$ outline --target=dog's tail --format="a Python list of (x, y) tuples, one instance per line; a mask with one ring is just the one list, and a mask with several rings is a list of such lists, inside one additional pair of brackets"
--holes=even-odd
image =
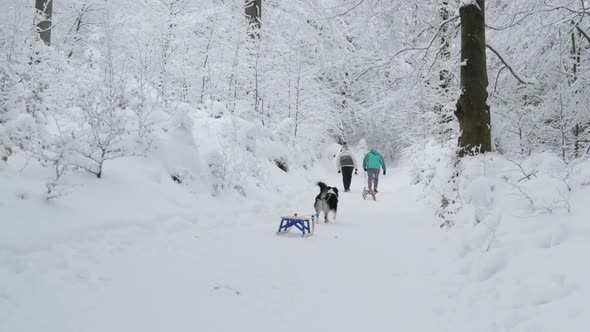
[(325, 183), (321, 182), (318, 182), (317, 184), (320, 188), (320, 190), (322, 193), (327, 191), (328, 187)]

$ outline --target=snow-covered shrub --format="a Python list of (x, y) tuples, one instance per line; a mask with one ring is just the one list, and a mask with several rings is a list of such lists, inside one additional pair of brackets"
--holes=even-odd
[(31, 116), (26, 112), (26, 108), (24, 102), (24, 96), (25, 92), (16, 75), (7, 65), (0, 64), (0, 157), (3, 161), (7, 161), (13, 150), (13, 146), (19, 146), (26, 137), (33, 134), (36, 126)]
[(429, 140), (423, 146), (415, 145), (405, 149), (402, 155), (405, 162), (411, 171), (413, 183), (423, 186), (423, 197), (435, 211), (445, 225), (452, 225), (455, 219), (455, 216), (462, 207), (460, 188), (460, 176), (462, 165), (457, 156), (457, 147), (452, 141), (442, 145), (434, 140)]
[(527, 158), (513, 158), (495, 153), (486, 154), (458, 159), (456, 147), (450, 142), (445, 147), (431, 140), (422, 147), (416, 146), (407, 149), (404, 154), (412, 173), (412, 181), (423, 187), (423, 197), (433, 208), (441, 219), (443, 225), (452, 225), (459, 224), (476, 225), (491, 220), (495, 223), (501, 219), (501, 215), (507, 212), (524, 214), (553, 213), (555, 210), (569, 212), (571, 208), (569, 199), (572, 183), (584, 183), (585, 176), (580, 165), (567, 165), (554, 153), (539, 153)]
[(202, 168), (199, 147), (193, 136), (194, 125), (194, 121), (191, 116), (195, 113), (195, 109), (189, 105), (184, 103), (180, 103), (173, 108), (172, 115), (161, 113), (162, 117), (166, 118), (161, 120), (160, 128), (155, 136), (149, 155), (154, 157), (162, 163), (170, 178), (177, 182), (187, 186), (192, 189), (203, 184), (204, 181), (200, 181)]
[(218, 151), (210, 151), (205, 158), (206, 165), (209, 173), (210, 179), (212, 185), (213, 193), (216, 194), (225, 189), (228, 180), (227, 174), (226, 161), (223, 155)]
[(570, 165), (571, 166), (571, 170), (568, 183), (574, 188), (571, 189), (583, 189), (590, 185), (590, 158), (584, 157), (573, 161)]
[(237, 117), (231, 116), (199, 118), (195, 119), (195, 128), (193, 132), (196, 140), (200, 146), (204, 161), (212, 188), (212, 193), (218, 193), (223, 190), (243, 186), (245, 180), (258, 176), (259, 168), (257, 157), (260, 153), (257, 149), (260, 138), (268, 134), (268, 130), (260, 126)]
[(285, 144), (290, 144), (293, 140), (293, 136), (295, 124), (294, 120), (291, 118), (286, 118), (278, 124), (274, 130), (272, 134), (274, 139)]

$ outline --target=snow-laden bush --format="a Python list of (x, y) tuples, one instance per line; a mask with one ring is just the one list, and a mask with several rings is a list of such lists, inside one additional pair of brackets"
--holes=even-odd
[(194, 122), (192, 116), (196, 110), (187, 104), (181, 103), (172, 108), (171, 115), (162, 112), (158, 131), (155, 135), (149, 155), (159, 160), (163, 165), (169, 177), (173, 180), (190, 188), (195, 191), (207, 181), (201, 181), (202, 173), (202, 163), (200, 155), (199, 147), (193, 136)]
[(427, 200), (430, 206), (432, 206), (438, 216), (442, 219), (441, 223), (447, 224), (451, 225), (454, 221), (456, 213), (461, 209), (462, 205), (459, 187), (461, 179), (458, 175), (461, 169), (461, 165), (457, 156), (457, 147), (452, 141), (442, 145), (433, 139), (428, 141), (422, 146), (417, 144), (405, 149), (402, 154), (405, 165), (410, 168), (413, 183), (423, 185), (424, 193), (422, 198)]
[(15, 146), (21, 146), (27, 138), (27, 136), (34, 135), (36, 128), (36, 124), (30, 114), (26, 112), (26, 106), (24, 101), (25, 93), (24, 87), (19, 81), (18, 76), (6, 65), (0, 63), (0, 157), (3, 161), (7, 161)]
[(450, 142), (445, 147), (431, 140), (422, 147), (414, 146), (406, 150), (404, 155), (412, 172), (413, 182), (423, 186), (423, 197), (433, 208), (441, 219), (441, 226), (487, 224), (497, 224), (504, 213), (524, 215), (546, 214), (558, 211), (568, 213), (571, 209), (569, 199), (572, 186), (585, 186), (589, 177), (584, 170), (587, 163), (580, 161), (572, 165), (565, 164), (559, 156), (549, 152), (534, 154), (527, 158), (514, 159), (495, 153), (486, 154), (458, 159), (455, 146)]
[[(244, 183), (250, 179), (264, 176), (263, 171), (267, 164), (274, 163), (275, 159), (283, 158), (283, 151), (279, 154), (273, 152), (284, 150), (279, 148), (273, 149), (272, 134), (269, 129), (262, 126), (232, 115), (218, 117), (222, 108), (218, 106), (209, 118), (196, 118), (194, 134), (201, 147), (204, 158), (204, 162), (212, 188), (212, 192), (216, 194), (227, 189), (234, 189), (244, 193)], [(283, 147), (287, 145), (278, 144)]]
[(323, 132), (307, 132), (306, 128), (301, 132), (309, 135), (296, 137), (294, 133), (295, 127), (295, 120), (291, 118), (286, 118), (270, 128), (255, 120), (247, 120), (234, 113), (228, 112), (223, 103), (206, 101), (203, 108), (190, 113), (196, 125), (193, 132), (196, 141), (199, 145), (203, 163), (204, 171), (211, 186), (211, 192), (216, 195), (226, 190), (235, 190), (247, 196), (249, 187), (264, 184), (270, 185), (268, 174), (276, 170), (287, 172), (301, 168), (308, 168), (321, 158), (323, 148), (327, 143), (328, 139)]

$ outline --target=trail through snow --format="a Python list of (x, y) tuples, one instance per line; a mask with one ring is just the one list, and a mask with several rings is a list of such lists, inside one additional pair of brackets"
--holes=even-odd
[[(495, 314), (505, 325), (496, 325), (495, 316), (487, 317), (485, 305), (470, 311), (470, 303), (478, 303), (477, 297), (454, 298), (469, 282), (464, 278), (470, 268), (450, 268), (458, 253), (445, 232), (440, 231), (431, 210), (417, 200), (418, 188), (411, 186), (407, 171), (392, 168), (387, 176), (382, 176), (378, 201), (361, 199), (362, 175), (354, 177), (352, 193), (341, 193), (338, 218), (335, 222), (317, 224), (314, 236), (302, 239), (296, 231), (283, 235), (275, 235), (280, 215), (311, 212), (314, 198), (318, 191), (309, 178), (293, 188), (308, 188), (302, 191), (285, 190), (281, 195), (281, 203), (272, 206), (260, 201), (248, 213), (232, 214), (239, 207), (227, 206), (220, 213), (206, 214), (195, 220), (179, 216), (152, 223), (131, 224), (94, 231), (74, 240), (23, 252), (0, 251), (0, 331), (20, 332), (45, 331), (110, 331), (366, 331), (469, 331), (480, 328), (486, 331), (509, 330), (525, 318), (501, 312)], [(500, 270), (505, 262), (491, 257), (492, 264), (485, 264), (482, 281)], [(340, 187), (341, 179), (335, 174), (316, 178)]]
[[(5, 281), (0, 291), (0, 326), (2, 331), (237, 331), (263, 331), (338, 330), (342, 331), (379, 330), (389, 327), (426, 331), (437, 328), (437, 322), (429, 317), (437, 313), (430, 302), (437, 287), (428, 279), (442, 254), (436, 246), (440, 233), (424, 215), (430, 215), (415, 200), (415, 189), (410, 187), (405, 173), (391, 169), (389, 176), (383, 177), (378, 201), (363, 201), (360, 195), (362, 176), (354, 177), (352, 193), (342, 193), (338, 218), (335, 222), (318, 224), (313, 237), (301, 238), (295, 233), (278, 236), (274, 234), (281, 214), (312, 212), (313, 201), (318, 189), (313, 187), (290, 198), (291, 212), (268, 206), (258, 217), (234, 215), (236, 223), (203, 228), (180, 217), (169, 219), (153, 225), (131, 226), (99, 232), (79, 242), (59, 244), (50, 250), (17, 255), (3, 254), (4, 263), (0, 275)], [(340, 186), (340, 179), (334, 175), (327, 183)]]

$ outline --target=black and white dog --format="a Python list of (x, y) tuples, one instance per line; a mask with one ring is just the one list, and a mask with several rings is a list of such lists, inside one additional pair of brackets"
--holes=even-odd
[(317, 183), (320, 188), (320, 193), (316, 196), (315, 201), (316, 218), (320, 219), (319, 218), (320, 213), (323, 212), (324, 213), (325, 223), (329, 222), (329, 218), (328, 216), (329, 212), (334, 212), (334, 219), (336, 219), (338, 200), (338, 189), (334, 187), (330, 187), (321, 181)]

